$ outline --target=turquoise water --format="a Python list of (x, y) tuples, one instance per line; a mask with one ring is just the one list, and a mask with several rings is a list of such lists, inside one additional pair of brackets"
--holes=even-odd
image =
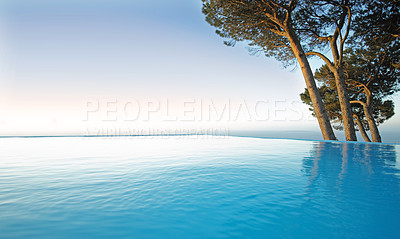
[(370, 144), (266, 139), (235, 137), (187, 136), (165, 137), (84, 138), (0, 138), (0, 238), (219, 238), (400, 238), (400, 181), (399, 146)]

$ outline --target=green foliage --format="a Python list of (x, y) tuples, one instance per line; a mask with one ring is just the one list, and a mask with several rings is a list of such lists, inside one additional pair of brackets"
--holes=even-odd
[(328, 37), (338, 34), (337, 30), (346, 29), (346, 22), (348, 18), (348, 14), (357, 6), (360, 1), (358, 0), (339, 0), (335, 1), (331, 0), (303, 0), (300, 8), (295, 17), (296, 21), (296, 29), (301, 32), (302, 40), (307, 39), (307, 44), (313, 48), (322, 49), (329, 47), (330, 43)]
[[(337, 93), (334, 89), (331, 88), (326, 85), (323, 85), (317, 88), (322, 97), (322, 100), (325, 106), (326, 111), (330, 121), (332, 122), (332, 126), (336, 129), (343, 130), (342, 121), (342, 117), (340, 109), (340, 106)], [(299, 95), (302, 101), (302, 102), (310, 106), (309, 110), (313, 112), (312, 114), (315, 118), (314, 110), (310, 97), (309, 91), (306, 88), (305, 91)]]
[[(374, 101), (385, 98), (386, 97), (392, 95), (400, 90), (400, 69), (394, 66), (392, 62), (398, 62), (400, 59), (400, 49), (390, 44), (383, 44), (379, 45), (374, 45), (369, 47), (365, 45), (354, 49), (349, 49), (346, 51), (345, 66), (349, 87), (349, 91), (353, 91), (355, 92), (362, 91), (365, 86), (370, 90)], [(358, 94), (354, 100), (360, 100), (367, 101), (366, 94)]]
[(216, 28), (216, 33), (223, 38), (226, 45), (233, 46), (238, 42), (244, 42), (251, 46), (251, 52), (262, 52), (268, 57), (274, 57), (286, 66), (293, 64), (296, 62), (288, 40), (288, 34), (294, 34), (300, 39), (301, 45), (305, 52), (320, 50), (324, 51), (327, 48), (332, 46), (329, 37), (335, 36), (344, 41), (346, 40), (346, 33), (340, 31), (348, 29), (347, 25), (349, 17), (352, 18), (351, 13), (356, 13), (360, 12), (359, 7), (364, 0), (277, 0), (273, 1), (269, 0), (202, 0), (203, 4), (202, 10), (207, 22)]
[(386, 120), (390, 118), (395, 115), (394, 108), (394, 104), (392, 100), (387, 100), (383, 102), (382, 101), (378, 102), (375, 106), (375, 110), (374, 117), (375, 120), (378, 125), (383, 123)]
[(374, 45), (383, 43), (387, 43), (397, 41), (400, 35), (400, 1), (396, 0), (363, 0), (361, 7), (358, 11), (357, 15), (354, 20), (354, 28), (355, 32), (354, 37), (360, 39), (365, 43), (369, 45)]
[(282, 28), (264, 13), (272, 14), (276, 14), (279, 19), (283, 21), (284, 15), (282, 10), (277, 7), (268, 7), (260, 1), (240, 0), (236, 1), (222, 0), (203, 0), (203, 13), (206, 17), (206, 21), (211, 25), (217, 28), (216, 33), (221, 37), (226, 39), (224, 43), (229, 46), (233, 46), (238, 42), (243, 41), (260, 51), (264, 52), (267, 57), (272, 56), (288, 65), (292, 64), (295, 60), (293, 54), (288, 46), (288, 40), (281, 34)]
[(251, 51), (261, 51), (268, 57), (274, 57), (286, 66), (296, 63), (296, 61), (288, 40), (288, 34), (295, 34), (301, 41), (302, 47), (306, 53), (316, 48), (323, 49), (327, 44), (327, 42), (322, 42), (316, 35), (323, 35), (332, 34), (332, 28), (340, 16), (336, 15), (343, 12), (343, 8), (341, 4), (335, 1), (317, 1), (303, 0), (299, 1), (281, 0), (272, 1), (266, 0), (203, 0), (203, 6), (202, 10), (207, 22), (211, 25), (217, 28), (216, 33), (223, 38), (225, 38), (225, 44), (229, 46), (233, 46), (238, 42), (244, 42), (252, 46)]
[(355, 18), (354, 19), (354, 33), (351, 38), (352, 48), (361, 48), (365, 46), (368, 48), (383, 48), (385, 53), (392, 53), (390, 65), (400, 70), (400, 62), (399, 58), (393, 57), (395, 54), (400, 55), (400, 0), (362, 0), (362, 7), (358, 10)]

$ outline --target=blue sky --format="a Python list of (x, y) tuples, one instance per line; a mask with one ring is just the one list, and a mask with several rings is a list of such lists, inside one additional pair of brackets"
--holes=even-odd
[[(205, 21), (201, 11), (201, 1), (174, 0), (170, 1), (134, 1), (88, 0), (53, 1), (3, 0), (0, 4), (0, 64), (0, 135), (40, 134), (84, 134), (92, 129), (163, 128), (173, 129), (178, 128), (194, 129), (205, 128), (218, 128), (264, 130), (318, 130), (317, 122), (310, 115), (305, 105), (300, 104), (299, 95), (306, 85), (298, 68), (285, 69), (276, 60), (262, 56), (250, 56), (245, 45), (240, 44), (233, 48), (224, 46), (223, 41)], [(143, 114), (133, 121), (126, 120), (127, 110), (133, 101), (142, 111), (153, 114), (150, 118)], [(224, 105), (230, 105), (233, 116), (207, 117), (210, 105), (222, 111)], [(392, 118), (385, 127), (400, 128), (400, 121)], [(320, 62), (313, 61), (315, 69)], [(153, 102), (153, 108), (149, 109), (149, 102)], [(400, 97), (395, 97), (397, 104)]]

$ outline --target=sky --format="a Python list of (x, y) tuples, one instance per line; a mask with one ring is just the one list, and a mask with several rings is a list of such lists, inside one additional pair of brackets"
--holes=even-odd
[[(199, 131), (250, 130), (277, 130), (281, 131), (302, 130), (319, 131), (317, 121), (312, 117), (307, 106), (301, 103), (299, 94), (304, 91), (305, 85), (300, 69), (294, 65), (286, 69), (276, 60), (262, 55), (252, 56), (245, 44), (239, 44), (234, 47), (225, 46), (213, 27), (209, 26), (201, 12), (201, 0), (173, 0), (133, 1), (111, 0), (35, 0), (0, 0), (0, 135), (79, 135), (171, 132), (178, 131), (183, 133)], [(400, 130), (400, 119), (396, 116), (381, 127), (383, 131)], [(322, 62), (311, 61), (315, 70)], [(398, 95), (393, 98), (398, 106), (400, 102)], [(400, 114), (397, 106), (395, 113)]]

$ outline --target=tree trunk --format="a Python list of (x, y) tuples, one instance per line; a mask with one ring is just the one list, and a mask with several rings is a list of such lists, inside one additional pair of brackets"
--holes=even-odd
[(370, 106), (368, 106), (365, 104), (363, 104), (364, 113), (365, 115), (370, 129), (372, 141), (375, 142), (381, 142), (381, 137), (377, 126), (373, 117), (371, 113)]
[(294, 32), (289, 30), (289, 36), (288, 38), (290, 42), (292, 50), (295, 56), (298, 61), (302, 71), (310, 96), (313, 105), (314, 111), (320, 127), (324, 140), (336, 140), (336, 138), (327, 115), (326, 110), (321, 97), (318, 91), (313, 75), (312, 71), (307, 58), (297, 37)]
[(332, 72), (335, 76), (335, 80), (341, 111), (343, 123), (344, 124), (345, 136), (347, 141), (357, 141), (357, 139), (354, 126), (353, 114), (351, 110), (351, 106), (349, 100), (348, 94), (346, 88), (345, 78), (342, 67), (339, 67), (336, 71)]
[(357, 124), (361, 134), (365, 142), (371, 142), (371, 141), (365, 130), (365, 129), (360, 119), (357, 115), (354, 115), (354, 118)]

